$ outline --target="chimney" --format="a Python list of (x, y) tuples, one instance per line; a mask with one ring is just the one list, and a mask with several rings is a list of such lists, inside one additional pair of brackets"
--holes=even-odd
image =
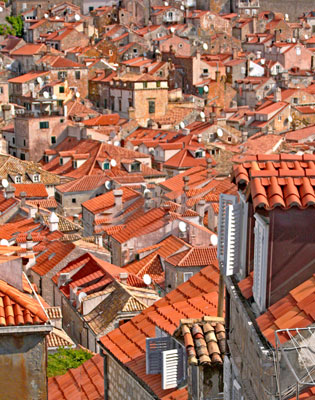
[(208, 157), (206, 161), (207, 165), (207, 179), (210, 179), (212, 175), (212, 160), (209, 156), (209, 159)]
[(149, 211), (152, 207), (152, 193), (150, 191), (146, 191), (144, 196), (145, 198), (145, 211)]
[(248, 132), (244, 131), (242, 133), (242, 143), (246, 142), (248, 139)]
[(31, 233), (29, 232), (26, 238), (26, 247), (27, 251), (32, 251), (33, 245), (34, 245)]
[(128, 275), (129, 275), (128, 272), (121, 272), (119, 275), (120, 282), (125, 285), (127, 285)]
[(25, 207), (25, 204), (26, 194), (27, 196), (26, 192), (22, 192), (20, 193), (21, 201), (21, 207)]
[(275, 33), (275, 42), (280, 42), (281, 41), (280, 34), (280, 30), (276, 30)]
[(33, 219), (35, 217), (37, 210), (36, 208), (30, 207), (28, 211), (28, 217), (29, 219)]
[(123, 191), (119, 189), (115, 189), (117, 190), (113, 190), (115, 205), (115, 210), (116, 212), (121, 210), (122, 208), (122, 201)]
[(278, 89), (277, 87), (274, 93), (274, 101), (277, 102), (281, 101), (282, 99), (281, 88), (278, 87)]
[(6, 121), (10, 120), (12, 118), (11, 111), (11, 106), (7, 104), (6, 104), (2, 106), (3, 118)]
[(14, 194), (16, 190), (13, 186), (9, 185), (5, 190), (5, 198), (8, 199), (13, 198), (14, 196)]
[(257, 33), (257, 22), (258, 18), (257, 14), (255, 15), (253, 15), (252, 20), (252, 26), (253, 32), (251, 33), (255, 33), (253, 34)]
[(50, 232), (53, 232), (58, 230), (58, 226), (59, 220), (58, 216), (53, 212), (52, 212), (49, 218), (49, 228)]
[(196, 211), (199, 215), (201, 218), (202, 219), (203, 219), (205, 212), (204, 214), (205, 209), (205, 205), (206, 203), (204, 199), (201, 199), (198, 203), (196, 207)]
[(238, 48), (234, 47), (233, 46), (232, 52), (232, 56), (233, 60), (237, 59), (238, 57)]

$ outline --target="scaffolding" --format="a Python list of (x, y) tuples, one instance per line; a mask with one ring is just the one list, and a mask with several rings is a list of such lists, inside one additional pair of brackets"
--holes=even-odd
[[(301, 392), (315, 386), (315, 327), (284, 329), (280, 329), (275, 332), (276, 350), (276, 375), (279, 400), (286, 400), (294, 396), (299, 400)], [(292, 375), (292, 379), (288, 377), (286, 369), (288, 369)]]

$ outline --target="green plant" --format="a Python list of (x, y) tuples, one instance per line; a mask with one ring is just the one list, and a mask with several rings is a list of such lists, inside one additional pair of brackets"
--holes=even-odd
[(7, 18), (6, 16), (6, 21), (10, 24), (1, 24), (0, 27), (0, 35), (12, 35), (20, 37), (24, 36), (23, 35), (23, 21), (21, 16), (8, 16)]
[(48, 355), (48, 359), (47, 372), (48, 377), (51, 377), (64, 374), (71, 368), (76, 368), (78, 367), (94, 355), (89, 352), (82, 349), (72, 349), (60, 348), (56, 353)]

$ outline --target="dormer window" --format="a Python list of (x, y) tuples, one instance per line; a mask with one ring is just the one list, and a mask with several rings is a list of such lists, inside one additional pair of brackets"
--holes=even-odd
[(195, 157), (198, 158), (202, 158), (204, 156), (204, 152), (201, 150), (199, 150), (195, 152)]
[(72, 163), (73, 168), (76, 169), (77, 169), (77, 162), (75, 159)]
[(140, 164), (141, 163), (135, 162), (131, 164), (131, 171), (134, 172), (140, 172)]
[(15, 183), (17, 184), (22, 183), (22, 177), (20, 176), (16, 176), (15, 179)]
[(107, 161), (103, 163), (103, 170), (109, 170), (110, 168), (110, 163)]
[(40, 182), (40, 175), (38, 174), (34, 174), (33, 177), (33, 181), (34, 183), (39, 182)]
[(60, 157), (59, 162), (60, 165), (63, 165), (63, 159), (64, 158)]

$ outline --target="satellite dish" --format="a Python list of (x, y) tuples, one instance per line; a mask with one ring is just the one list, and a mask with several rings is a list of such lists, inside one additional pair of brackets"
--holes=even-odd
[(8, 240), (4, 239), (1, 239), (0, 244), (2, 246), (9, 246), (9, 244)]
[(203, 48), (204, 50), (208, 50), (208, 44), (207, 43), (203, 43)]
[(84, 292), (81, 292), (78, 297), (79, 304), (80, 303), (81, 303), (83, 299), (84, 298), (88, 295)]
[(45, 91), (44, 93), (43, 91), (43, 97), (46, 99), (50, 98), (49, 97), (49, 93)]
[(114, 146), (118, 147), (119, 145), (120, 147), (120, 141), (116, 140), (118, 141), (114, 141)]
[(61, 18), (58, 16), (56, 16), (56, 20), (59, 20)]
[(144, 193), (144, 195), (151, 192), (150, 191), (150, 190), (146, 188), (143, 193)]
[(108, 179), (105, 183), (105, 186), (107, 190), (110, 190), (111, 188), (111, 183)]
[(167, 1), (165, 1), (164, 4), (166, 7), (169, 5)]
[(161, 53), (158, 48), (157, 50), (156, 48), (155, 53), (157, 54), (161, 54)]
[(45, 20), (46, 19), (50, 16), (46, 13), (44, 15)]
[(180, 7), (181, 10), (185, 10), (185, 8), (182, 4)]
[(204, 92), (207, 93), (208, 93), (209, 89), (208, 86), (204, 86)]
[(1, 6), (0, 8), (0, 12), (3, 12), (3, 8)]
[(145, 274), (143, 276), (143, 281), (146, 285), (150, 285), (152, 282), (152, 280), (150, 276), (151, 275)]
[(200, 113), (200, 117), (203, 118), (205, 118), (205, 114), (202, 110)]
[(111, 145), (112, 143), (113, 142), (109, 140), (107, 143)]
[(174, 33), (175, 32), (175, 28), (173, 27), (170, 28), (171, 33)]
[(2, 179), (2, 181), (1, 182), (3, 187), (6, 188), (7, 188), (9, 184), (7, 180), (8, 179)]
[(218, 128), (217, 133), (218, 136), (221, 137), (223, 136), (223, 130), (220, 128)]
[(183, 129), (185, 128), (185, 124), (182, 120), (182, 122), (180, 122), (180, 128)]
[(309, 37), (306, 33), (305, 35), (305, 39), (308, 40), (309, 38)]
[(180, 221), (179, 224), (179, 229), (182, 233), (186, 232), (187, 228), (187, 224), (183, 221)]
[(37, 81), (38, 83), (42, 83), (42, 78), (41, 77), (37, 77)]
[(75, 16), (74, 17), (76, 21), (80, 21), (81, 18), (79, 14), (75, 14)]
[(217, 246), (218, 242), (218, 238), (217, 235), (213, 234), (212, 234), (210, 238), (210, 241), (213, 246)]
[(115, 159), (112, 159), (110, 162), (111, 166), (114, 167), (118, 164), (117, 163)]
[(291, 122), (293, 121), (293, 119), (291, 115), (288, 117), (288, 121)]
[(76, 92), (75, 95), (78, 99), (80, 97), (80, 93), (78, 92)]

